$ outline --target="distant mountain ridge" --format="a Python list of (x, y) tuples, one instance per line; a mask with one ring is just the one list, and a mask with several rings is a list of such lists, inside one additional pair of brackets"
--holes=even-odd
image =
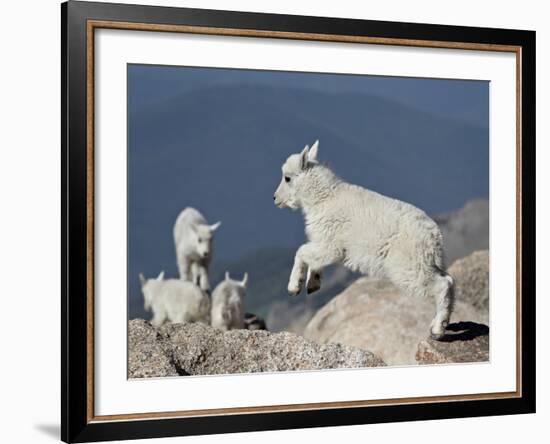
[(363, 94), (383, 97), (434, 114), (441, 114), (449, 118), (473, 123), (479, 125), (488, 126), (488, 82), (467, 80), (378, 76), (366, 75), (340, 74), (219, 68), (164, 66), (129, 64), (128, 69), (128, 80), (130, 87), (133, 110), (139, 110), (161, 103), (174, 97), (193, 91), (210, 87), (236, 86), (241, 87), (250, 85), (306, 89), (314, 92)]

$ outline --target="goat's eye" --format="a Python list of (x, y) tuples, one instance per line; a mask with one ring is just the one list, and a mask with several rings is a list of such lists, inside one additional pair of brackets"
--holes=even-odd
[(201, 243), (202, 241), (202, 239), (200, 238), (198, 238), (198, 242)]
[(288, 182), (286, 183), (290, 182), (291, 178), (287, 176), (285, 176), (285, 182)]

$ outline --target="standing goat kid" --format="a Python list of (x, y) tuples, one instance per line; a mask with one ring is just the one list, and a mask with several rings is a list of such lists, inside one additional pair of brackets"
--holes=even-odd
[(208, 275), (208, 268), (212, 258), (212, 247), (213, 235), (216, 230), (220, 226), (221, 222), (209, 225), (203, 215), (196, 209), (189, 207), (183, 210), (179, 215), (174, 226), (173, 233), (178, 266), (181, 280), (190, 281), (197, 285), (204, 291), (210, 291), (210, 286)]
[(274, 195), (275, 204), (280, 208), (301, 209), (305, 219), (305, 230), (308, 241), (297, 250), (288, 285), (288, 291), (293, 295), (299, 294), (305, 281), (308, 294), (317, 290), (321, 287), (321, 271), (326, 266), (339, 263), (352, 270), (367, 274), (387, 276), (401, 291), (414, 296), (435, 297), (436, 313), (430, 327), (430, 334), (436, 339), (441, 339), (449, 322), (454, 302), (454, 280), (446, 273), (443, 260), (442, 236), (438, 225), (421, 210), (409, 204), (342, 181), (327, 167), (317, 162), (318, 141), (310, 148), (306, 146), (301, 153), (290, 155), (282, 167), (282, 180)]
[(245, 329), (244, 319), (245, 315), (244, 301), (246, 294), (246, 289), (249, 275), (245, 273), (242, 281), (232, 280), (226, 271), (225, 278), (215, 289), (212, 294), (211, 326), (222, 330)]

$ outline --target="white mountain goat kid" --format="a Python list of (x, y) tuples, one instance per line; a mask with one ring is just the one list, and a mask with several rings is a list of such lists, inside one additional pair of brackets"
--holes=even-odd
[(206, 220), (198, 210), (188, 207), (183, 210), (179, 215), (175, 223), (173, 231), (177, 261), (181, 280), (190, 281), (196, 284), (204, 291), (210, 291), (210, 286), (208, 276), (208, 269), (212, 256), (212, 247), (213, 235), (216, 230), (221, 224), (221, 221), (209, 226)]
[(220, 283), (215, 289), (212, 294), (211, 326), (222, 330), (245, 329), (244, 319), (245, 315), (244, 301), (246, 294), (246, 289), (249, 275), (245, 273), (242, 281), (232, 280), (227, 271), (225, 275), (225, 280)]
[(144, 297), (144, 307), (146, 311), (153, 310), (152, 325), (159, 327), (166, 321), (175, 323), (194, 322), (198, 322), (209, 324), (210, 320), (210, 311), (211, 305), (209, 296), (193, 283), (176, 279), (172, 279), (164, 280), (164, 273), (162, 271), (156, 279), (148, 279), (147, 281), (141, 273), (140, 276), (141, 286)]
[(443, 261), (442, 236), (437, 224), (421, 210), (409, 204), (345, 182), (339, 178), (327, 167), (317, 162), (318, 140), (310, 149), (307, 145), (301, 153), (290, 155), (282, 167), (282, 180), (274, 195), (275, 204), (280, 208), (301, 209), (305, 219), (305, 230), (308, 241), (297, 250), (288, 285), (288, 291), (293, 295), (300, 293), (305, 280), (308, 294), (318, 290), (321, 284), (321, 270), (328, 265), (338, 263), (360, 273), (386, 276), (403, 291), (411, 295), (429, 296), (435, 298), (436, 314), (430, 326), (431, 336), (439, 340), (443, 337), (453, 308), (454, 298), (454, 280), (446, 273)]

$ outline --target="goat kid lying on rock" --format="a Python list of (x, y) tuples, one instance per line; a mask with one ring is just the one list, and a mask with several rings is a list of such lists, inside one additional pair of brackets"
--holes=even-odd
[(210, 323), (210, 311), (211, 305), (209, 296), (196, 285), (194, 283), (177, 279), (172, 279), (164, 280), (164, 272), (161, 272), (156, 279), (145, 279), (142, 274), (139, 275), (144, 299), (144, 307), (146, 311), (152, 310), (153, 314), (152, 325), (159, 327), (166, 321), (174, 323), (195, 322)]
[(293, 295), (299, 294), (305, 281), (308, 294), (317, 290), (321, 287), (322, 269), (329, 265), (339, 263), (352, 270), (367, 274), (385, 276), (407, 294), (435, 298), (436, 313), (430, 327), (432, 338), (441, 339), (449, 322), (454, 302), (454, 280), (446, 273), (443, 258), (442, 236), (438, 225), (422, 211), (412, 205), (345, 182), (339, 178), (327, 167), (317, 162), (318, 141), (310, 148), (306, 146), (301, 153), (290, 155), (282, 167), (282, 179), (274, 195), (275, 204), (280, 208), (301, 209), (305, 219), (305, 230), (308, 241), (297, 250), (288, 285), (288, 291)]

